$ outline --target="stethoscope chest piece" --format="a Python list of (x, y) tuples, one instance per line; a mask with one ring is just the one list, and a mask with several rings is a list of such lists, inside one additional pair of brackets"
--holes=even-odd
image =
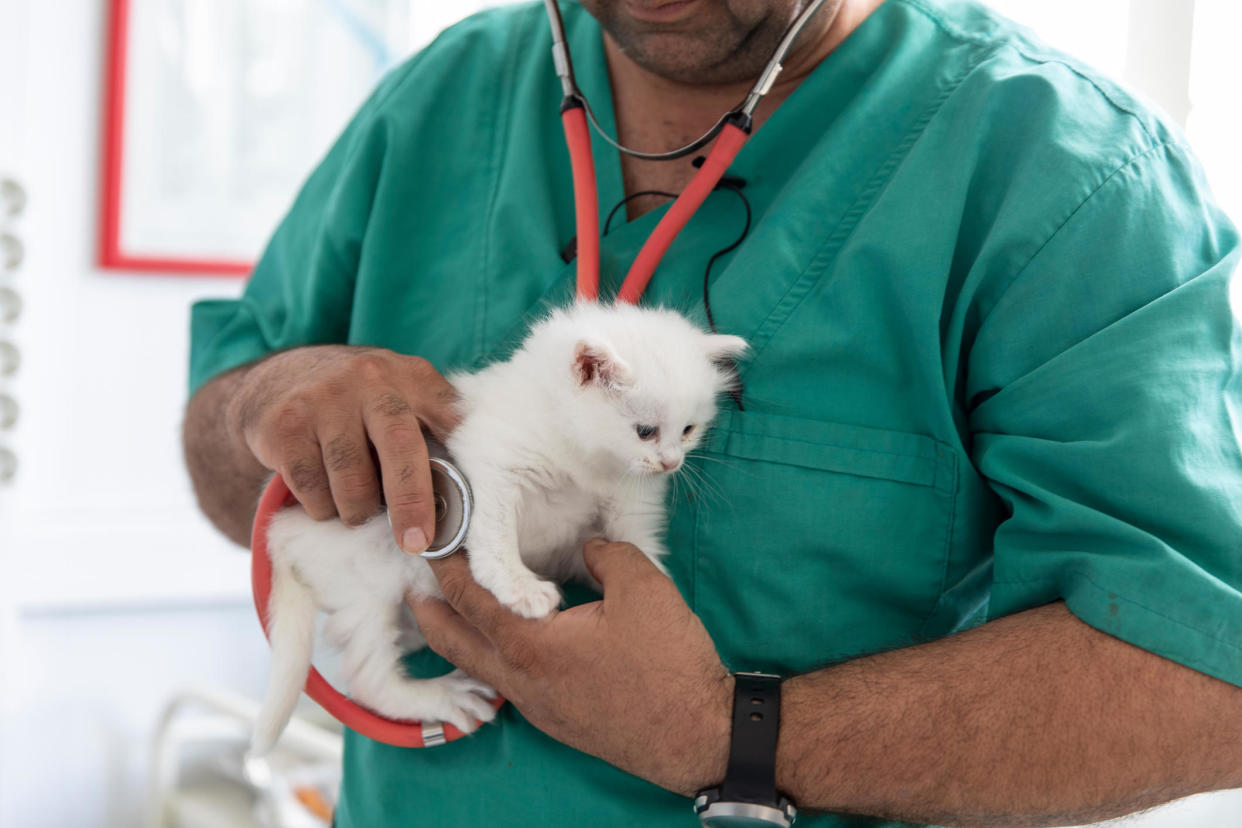
[(420, 556), (427, 559), (441, 559), (451, 555), (463, 547), (469, 527), (474, 503), (472, 491), (465, 475), (448, 457), (447, 449), (432, 437), (426, 436), (432, 483), (432, 494), (435, 511), (435, 533), (428, 547)]
[(459, 469), (447, 459), (431, 456), (430, 461), (435, 512), (435, 535), (426, 551), (420, 556), (430, 559), (444, 558), (459, 550), (464, 544), (473, 510), (473, 496), (468, 481)]

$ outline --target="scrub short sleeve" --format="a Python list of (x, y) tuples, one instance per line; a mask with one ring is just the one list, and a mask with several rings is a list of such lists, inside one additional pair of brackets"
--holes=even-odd
[(1229, 299), (1230, 280), (1240, 258), (1237, 232), (1210, 202), (1196, 162), (1178, 146), (1159, 145), (1140, 153), (1100, 182), (1012, 281), (982, 323), (969, 357), (968, 384), (974, 463), (1010, 510), (994, 536), (994, 583), (988, 617), (998, 617), (1060, 599), (1083, 621), (1118, 638), (1228, 682), (1242, 686), (1242, 469), (1238, 371), (1242, 342)]
[(305, 345), (347, 341), (354, 283), (362, 239), (368, 222), (387, 141), (381, 105), (404, 74), (398, 69), (382, 82), (304, 184), (293, 205), (276, 230), (251, 275), (240, 299), (199, 301), (191, 310), (190, 387), (191, 395), (212, 376), (261, 357), (272, 351)]

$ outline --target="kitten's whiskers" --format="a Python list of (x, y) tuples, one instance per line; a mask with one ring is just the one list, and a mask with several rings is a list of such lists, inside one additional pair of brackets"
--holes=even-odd
[(689, 489), (709, 502), (718, 502), (724, 506), (728, 501), (721, 486), (710, 479), (705, 470), (686, 462), (682, 468), (686, 473), (685, 481)]

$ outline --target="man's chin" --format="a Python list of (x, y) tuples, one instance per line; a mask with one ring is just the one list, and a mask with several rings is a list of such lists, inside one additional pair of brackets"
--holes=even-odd
[(659, 31), (623, 32), (618, 36), (610, 32), (613, 41), (628, 58), (648, 72), (663, 78), (680, 83), (709, 85), (736, 83), (752, 80), (757, 77), (766, 61), (766, 56), (757, 60), (739, 59), (737, 44), (720, 44), (715, 46), (699, 32), (666, 29)]
[(625, 56), (650, 73), (679, 83), (709, 85), (730, 84), (750, 81), (758, 76), (783, 34), (783, 28), (769, 26), (770, 15), (764, 15), (757, 21), (747, 22), (728, 15), (724, 6), (694, 0), (675, 22), (656, 23), (634, 18), (627, 13), (630, 4), (637, 0), (623, 0), (600, 10), (599, 21), (611, 40)]

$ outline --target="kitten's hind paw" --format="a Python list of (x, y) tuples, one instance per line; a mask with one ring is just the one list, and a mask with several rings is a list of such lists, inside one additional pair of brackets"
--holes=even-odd
[(548, 614), (560, 604), (562, 596), (558, 587), (554, 584), (534, 577), (511, 581), (492, 591), (500, 602), (517, 614), (527, 618), (541, 618)]
[(471, 733), (482, 723), (487, 723), (495, 718), (497, 711), (491, 702), (497, 697), (496, 691), (488, 685), (458, 669), (436, 680), (443, 692), (435, 719), (452, 724), (464, 733)]
[(441, 678), (447, 688), (454, 692), (467, 692), (479, 695), (488, 700), (494, 700), (498, 695), (496, 690), (484, 682), (459, 669), (455, 669)]

